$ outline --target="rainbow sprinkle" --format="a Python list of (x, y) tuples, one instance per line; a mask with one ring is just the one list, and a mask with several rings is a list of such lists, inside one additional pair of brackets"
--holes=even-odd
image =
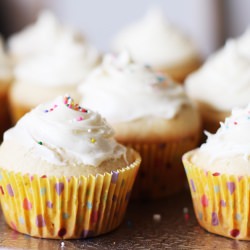
[(75, 119), (78, 121), (82, 121), (84, 119), (82, 118), (84, 117), (80, 116)]
[[(66, 95), (63, 100), (64, 103), (67, 107), (76, 111), (80, 111), (81, 112), (86, 113), (89, 111), (76, 104), (75, 104), (73, 99), (70, 96)], [(80, 122), (83, 118), (80, 120), (79, 120)]]
[(157, 77), (157, 81), (159, 82), (163, 82), (167, 79), (163, 76), (159, 75)]
[(55, 104), (53, 107), (54, 108), (47, 109), (43, 111), (46, 113), (51, 112), (56, 108), (59, 106)]
[(92, 138), (91, 139), (91, 143), (95, 143), (96, 141), (96, 139)]

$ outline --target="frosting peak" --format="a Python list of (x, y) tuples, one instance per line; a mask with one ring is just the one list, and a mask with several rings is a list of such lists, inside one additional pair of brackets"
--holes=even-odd
[(37, 21), (19, 32), (10, 37), (8, 44), (10, 54), (14, 56), (18, 61), (37, 55), (49, 52), (53, 49), (62, 41), (70, 39), (76, 42), (84, 42), (82, 36), (78, 32), (67, 26), (60, 23), (54, 15), (49, 11), (42, 11), (38, 17)]
[(176, 115), (184, 104), (190, 104), (181, 86), (176, 84), (170, 79), (153, 71), (150, 66), (136, 63), (133, 61), (127, 52), (124, 52), (117, 56), (112, 54), (106, 55), (101, 65), (93, 71), (83, 83), (79, 86), (79, 90), (82, 95), (82, 99), (85, 105), (101, 113), (108, 121), (116, 123), (117, 122), (129, 121), (140, 118), (150, 116), (156, 116), (171, 119)]
[(249, 161), (250, 153), (250, 103), (246, 108), (242, 109), (237, 108), (233, 109), (230, 117), (226, 118), (224, 123), (220, 123), (222, 124), (215, 134), (211, 134), (207, 132), (208, 138), (206, 143), (201, 146), (200, 151), (208, 153), (212, 158), (212, 160), (223, 158), (240, 156)]
[(27, 152), (31, 152), (38, 157), (50, 163), (69, 166), (69, 165), (82, 164), (96, 167), (107, 159), (118, 158), (125, 154), (126, 150), (125, 147), (117, 143), (114, 138), (113, 130), (99, 114), (87, 109), (85, 109), (74, 103), (73, 99), (67, 96), (65, 97), (60, 97), (49, 103), (40, 105), (22, 118), (18, 122), (15, 127), (7, 131), (4, 135), (4, 141), (13, 140), (17, 140)]
[(127, 49), (131, 54), (135, 61), (142, 63), (147, 63), (157, 68), (163, 68), (177, 64), (186, 60), (192, 59), (197, 57), (197, 52), (192, 42), (175, 27), (167, 21), (161, 11), (157, 9), (155, 9), (148, 12), (144, 19), (125, 28), (122, 32), (118, 34), (114, 41), (114, 46), (115, 51), (120, 51)]

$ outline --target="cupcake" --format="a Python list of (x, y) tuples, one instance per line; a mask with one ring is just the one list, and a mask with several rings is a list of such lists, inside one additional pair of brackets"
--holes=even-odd
[(196, 47), (192, 41), (176, 27), (165, 19), (162, 13), (158, 10), (150, 10), (144, 19), (123, 29), (120, 33), (118, 33), (114, 39), (112, 47), (115, 52), (120, 52), (125, 49), (129, 51), (136, 62), (143, 63), (150, 65), (156, 70), (169, 75), (178, 82), (183, 82), (187, 75), (198, 68), (200, 65), (200, 57)]
[(1, 38), (0, 39), (0, 141), (1, 143), (2, 139), (3, 132), (11, 126), (10, 120), (10, 116), (8, 106), (9, 108), (8, 101), (8, 90), (12, 81), (12, 71), (9, 59), (6, 54), (4, 48), (3, 42)]
[(200, 148), (194, 150), (187, 153), (183, 156), (183, 161), (189, 183), (195, 212), (199, 224), (208, 231), (220, 235), (231, 238), (243, 240), (250, 240), (250, 232), (249, 228), (250, 224), (249, 196), (250, 178), (250, 139), (249, 135), (250, 125), (250, 104), (245, 108), (241, 109), (237, 108), (233, 109), (231, 116), (225, 119), (225, 123), (221, 123), (220, 127), (215, 134), (207, 133), (208, 137), (206, 143), (202, 144)]
[(54, 101), (40, 105), (21, 118), (16, 126), (5, 132), (3, 142), (0, 147), (0, 196), (3, 214), (8, 225), (16, 231), (36, 237), (57, 239), (61, 238), (66, 239), (83, 238), (95, 236), (106, 233), (118, 227), (124, 216), (132, 188), (140, 162), (140, 155), (132, 149), (123, 146), (115, 141), (112, 129), (99, 114), (75, 104), (71, 97), (58, 97)]
[(65, 39), (64, 41), (60, 41), (56, 47), (48, 53), (41, 54), (25, 60), (21, 62), (15, 67), (14, 72), (15, 80), (13, 85), (10, 90), (9, 96), (12, 120), (14, 123), (27, 112), (41, 103), (49, 101), (57, 96), (66, 93), (73, 95), (78, 99), (76, 90), (78, 85), (94, 67), (98, 64), (99, 56), (96, 50), (90, 46), (77, 43), (71, 39)]
[(101, 113), (113, 127), (115, 131), (115, 136), (118, 141), (139, 151), (142, 157), (142, 165), (135, 186), (133, 196), (135, 198), (160, 198), (179, 191), (183, 188), (185, 177), (181, 161), (181, 157), (184, 152), (196, 147), (200, 136), (200, 118), (198, 113), (184, 93), (182, 86), (176, 84), (170, 79), (156, 73), (148, 66), (136, 63), (134, 63), (126, 52), (118, 56), (108, 55), (104, 58), (103, 63), (91, 73), (79, 88), (82, 98), (82, 103), (84, 103), (90, 108)]
[(219, 123), (225, 120), (226, 117), (230, 115), (232, 108), (237, 107), (243, 107), (247, 105), (249, 101), (250, 93), (250, 28), (241, 37), (234, 39), (229, 39), (221, 49), (209, 57), (202, 67), (191, 75), (189, 75), (185, 82), (185, 88), (189, 97), (195, 101), (201, 113), (205, 129), (210, 132), (214, 133), (219, 127)]
[(66, 39), (72, 39), (76, 42), (84, 42), (84, 37), (77, 31), (73, 29), (73, 28), (61, 23), (54, 15), (54, 14), (46, 9), (39, 14), (38, 18), (35, 23), (31, 24), (27, 27), (11, 36), (8, 41), (8, 50), (13, 63), (18, 63), (29, 58), (37, 55), (46, 53), (50, 51), (55, 47), (62, 41)]

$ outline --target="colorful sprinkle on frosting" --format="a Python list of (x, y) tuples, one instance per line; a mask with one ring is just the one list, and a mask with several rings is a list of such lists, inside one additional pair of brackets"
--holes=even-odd
[(82, 108), (79, 104), (75, 104), (73, 99), (68, 95), (65, 95), (63, 101), (64, 103), (67, 107), (76, 111), (80, 111), (81, 112), (86, 113), (89, 111), (86, 109)]
[(45, 114), (46, 113), (54, 111), (54, 109), (58, 107), (59, 106), (55, 104), (52, 108), (44, 110)]
[(250, 143), (249, 145), (250, 137), (249, 131), (250, 127), (250, 120), (248, 119), (250, 110), (250, 104), (246, 107), (241, 109), (237, 108), (233, 109), (231, 116), (227, 117), (224, 122), (225, 123), (221, 122), (220, 127), (215, 134), (211, 134), (207, 132), (205, 132), (208, 137), (207, 141), (201, 146), (200, 150), (204, 153), (211, 155), (211, 162), (217, 159), (221, 159), (225, 158), (228, 159), (232, 157), (239, 157), (239, 156), (243, 157), (246, 164), (247, 164), (250, 154)]
[(96, 139), (92, 138), (91, 139), (91, 143), (95, 143), (96, 141)]

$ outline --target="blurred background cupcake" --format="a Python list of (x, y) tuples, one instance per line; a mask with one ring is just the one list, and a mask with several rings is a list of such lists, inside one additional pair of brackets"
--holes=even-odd
[(224, 123), (221, 123), (220, 127), (215, 134), (207, 133), (208, 137), (206, 143), (202, 144), (200, 148), (189, 152), (184, 155), (183, 161), (188, 179), (196, 217), (200, 225), (208, 231), (217, 234), (227, 237), (244, 240), (250, 240), (249, 222), (250, 214), (249, 208), (250, 162), (250, 103), (248, 106), (241, 109), (233, 109), (231, 116), (227, 118)]
[(118, 227), (122, 221), (125, 214), (133, 184), (137, 174), (141, 159), (137, 152), (120, 144), (115, 141), (113, 130), (99, 114), (79, 106), (68, 96), (60, 96), (52, 101), (40, 105), (20, 119), (16, 126), (4, 133), (4, 140), (0, 147), (0, 167), (1, 205), (7, 224), (16, 231), (37, 237), (59, 239), (87, 238), (106, 233)]
[(2, 39), (0, 37), (0, 141), (1, 143), (2, 139), (3, 132), (11, 126), (10, 115), (9, 111), (8, 96), (8, 91), (11, 85), (11, 83), (13, 79), (12, 69), (10, 61), (6, 53), (4, 43)]
[(47, 10), (42, 10), (39, 14), (35, 22), (25, 27), (21, 30), (11, 35), (8, 40), (8, 52), (14, 64), (33, 57), (38, 55), (50, 53), (52, 51), (62, 42), (66, 40), (71, 40), (77, 43), (84, 43), (85, 38), (83, 36), (80, 32), (65, 24), (62, 24), (51, 11)]
[(221, 49), (209, 57), (201, 68), (186, 78), (185, 87), (186, 91), (189, 97), (195, 101), (201, 113), (205, 129), (211, 132), (214, 132), (218, 129), (220, 122), (226, 118), (234, 107), (243, 107), (248, 104), (250, 97), (250, 28), (241, 36), (234, 39), (229, 39)]
[[(39, 104), (47, 101), (57, 96), (67, 93), (75, 96), (78, 100), (76, 90), (77, 86), (95, 66), (99, 63), (100, 55), (96, 48), (95, 48), (86, 41), (77, 39), (76, 34), (58, 24), (55, 17), (49, 12), (43, 12), (38, 20), (36, 24), (13, 36), (10, 40), (10, 52), (12, 56), (18, 59), (14, 68), (14, 83), (9, 92), (11, 113), (13, 124), (27, 112)], [(36, 46), (31, 46), (34, 42)], [(38, 41), (36, 44), (36, 38)]]
[(12, 120), (14, 123), (27, 112), (39, 104), (60, 95), (67, 93), (76, 96), (76, 100), (78, 99), (76, 91), (77, 86), (86, 76), (93, 67), (98, 64), (99, 57), (98, 53), (93, 47), (86, 45), (78, 44), (71, 40), (60, 41), (60, 42), (55, 48), (48, 53), (41, 54), (21, 62), (15, 67), (14, 72), (15, 81), (9, 92), (9, 96)]
[(114, 39), (113, 46), (113, 50), (117, 52), (121, 51), (125, 49), (129, 51), (136, 62), (147, 64), (153, 67), (155, 70), (168, 75), (178, 82), (183, 82), (187, 75), (198, 68), (201, 63), (201, 59), (197, 47), (192, 40), (186, 36), (182, 30), (178, 28), (165, 19), (163, 13), (158, 9), (152, 9), (146, 14), (145, 18), (121, 30)]
[(142, 166), (135, 184), (134, 197), (139, 198), (160, 198), (180, 191), (183, 187), (185, 182), (185, 178), (181, 161), (182, 154), (188, 150), (196, 147), (200, 136), (200, 119), (199, 114), (185, 94), (182, 87), (163, 75), (157, 73), (147, 65), (136, 63), (132, 60), (126, 51), (117, 56), (113, 55), (106, 55), (101, 65), (94, 70), (79, 87), (82, 98), (82, 102), (88, 107), (101, 113), (113, 127), (115, 131), (117, 140), (122, 143), (136, 149), (142, 155)]

